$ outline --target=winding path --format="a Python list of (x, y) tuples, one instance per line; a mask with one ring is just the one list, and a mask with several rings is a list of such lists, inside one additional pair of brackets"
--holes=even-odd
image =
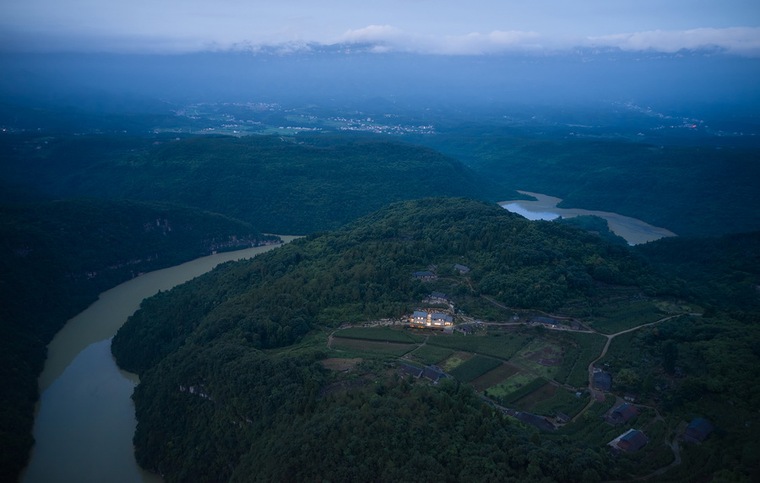
[(612, 334), (599, 334), (606, 337), (607, 340), (599, 356), (589, 363), (588, 370), (588, 389), (591, 396), (589, 402), (571, 421), (576, 421), (597, 401), (603, 401), (605, 397), (604, 391), (595, 389), (593, 385), (594, 365), (606, 355), (613, 339), (617, 336), (635, 331), (642, 328), (658, 324), (682, 316), (689, 314), (682, 313), (662, 318), (653, 322), (641, 325)]

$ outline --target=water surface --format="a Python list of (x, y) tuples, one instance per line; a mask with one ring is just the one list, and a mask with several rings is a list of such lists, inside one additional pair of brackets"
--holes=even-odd
[[(96, 302), (69, 321), (48, 346), (48, 358), (39, 380), (41, 395), (33, 431), (35, 442), (29, 465), (21, 478), (24, 483), (72, 482), (77, 483), (161, 482), (160, 477), (143, 471), (135, 462), (132, 440), (136, 425), (131, 395), (138, 381), (137, 376), (118, 369), (110, 351), (111, 339), (118, 329), (139, 307), (142, 300), (164, 290), (168, 290), (208, 271), (220, 263), (252, 257), (280, 245), (270, 245), (203, 257), (174, 267), (144, 274), (101, 294)], [(296, 237), (280, 237), (287, 242)]]
[(519, 200), (503, 201), (498, 204), (509, 211), (519, 214), (531, 220), (552, 220), (560, 217), (569, 218), (588, 215), (597, 216), (606, 220), (610, 231), (623, 238), (631, 245), (644, 243), (666, 237), (677, 235), (666, 228), (656, 227), (638, 219), (611, 212), (589, 210), (572, 208), (568, 209), (556, 207), (563, 199), (542, 194), (524, 191), (517, 192), (536, 198), (533, 200)]

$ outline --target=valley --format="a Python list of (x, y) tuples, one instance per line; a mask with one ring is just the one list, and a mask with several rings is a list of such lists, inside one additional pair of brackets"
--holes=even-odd
[[(168, 481), (242, 479), (254, 469), (264, 479), (366, 479), (379, 473), (395, 481), (424, 470), (431, 478), (484, 478), (491, 473), (523, 479), (540, 474), (558, 481), (628, 480), (657, 473), (658, 479), (677, 481), (699, 473), (751, 475), (757, 468), (741, 454), (757, 443), (746, 423), (753, 421), (756, 331), (751, 322), (758, 310), (758, 232), (735, 233), (757, 225), (751, 213), (740, 220), (712, 208), (731, 199), (754, 205), (754, 148), (721, 149), (726, 135), (686, 147), (677, 134), (661, 147), (615, 136), (569, 138), (558, 123), (550, 136), (523, 120), (485, 128), (485, 124), (461, 125), (447, 113), (382, 115), (335, 110), (314, 116), (313, 107), (291, 113), (276, 105), (247, 105), (258, 117), (228, 117), (225, 106), (210, 105), (161, 119), (132, 119), (131, 132), (87, 130), (81, 134), (16, 127), (2, 133), (5, 263), (4, 304), (8, 351), (7, 378), (26, 389), (4, 395), (13, 447), (2, 466), (13, 475), (29, 447), (35, 390), (48, 388), (80, 349), (108, 337), (100, 326), (94, 339), (78, 340), (58, 372), (42, 372), (43, 348), (62, 324), (107, 289), (147, 272), (210, 253), (251, 246), (269, 249), (276, 239), (263, 233), (288, 232), (306, 236), (253, 261), (235, 263), (145, 300), (114, 339), (113, 352), (120, 367), (140, 376), (134, 395), (136, 415), (135, 456), (138, 463)], [(529, 195), (538, 199), (536, 209), (580, 216), (555, 221), (529, 221), (498, 206), (500, 198), (530, 207)], [(422, 309), (453, 318), (444, 331), (407, 327), (409, 316)], [(699, 446), (679, 441), (685, 426), (700, 416), (718, 428)], [(620, 435), (640, 430), (647, 442), (635, 451), (620, 450)], [(610, 414), (627, 401), (638, 415), (621, 425), (609, 423)], [(693, 192), (715, 193), (713, 206), (683, 206)], [(674, 179), (688, 156), (700, 156), (696, 171)], [(456, 448), (447, 454), (420, 449), (412, 461), (396, 448)], [(316, 447), (310, 432), (330, 434), (337, 446)], [(739, 170), (725, 170), (704, 181), (728, 159)], [(491, 448), (490, 462), (471, 458), (485, 447)], [(42, 290), (49, 294), (47, 306), (30, 302)], [(56, 341), (47, 350), (50, 365), (59, 359)], [(276, 454), (290, 454), (288, 465), (272, 465)], [(405, 430), (431, 424), (436, 434)], [(614, 222), (622, 220), (634, 228), (625, 233)], [(239, 119), (249, 119), (250, 131), (240, 131)], [(356, 426), (372, 428), (372, 433), (350, 432)], [(346, 459), (366, 462), (348, 469)], [(34, 306), (32, 319), (18, 315)], [(32, 364), (18, 372), (19, 360)], [(721, 237), (693, 238), (707, 232)]]

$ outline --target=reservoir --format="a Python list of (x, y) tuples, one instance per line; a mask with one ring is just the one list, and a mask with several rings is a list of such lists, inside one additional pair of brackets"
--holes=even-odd
[(625, 216), (612, 212), (596, 211), (581, 209), (567, 209), (556, 207), (563, 199), (542, 194), (524, 191), (517, 192), (536, 198), (533, 200), (515, 200), (498, 202), (501, 206), (511, 212), (519, 214), (531, 220), (553, 220), (561, 217), (568, 218), (579, 216), (596, 216), (606, 220), (610, 231), (623, 238), (631, 245), (645, 243), (665, 237), (676, 236), (676, 234), (664, 228), (653, 226), (641, 220)]
[[(69, 321), (48, 346), (48, 357), (39, 380), (40, 400), (33, 430), (35, 441), (29, 464), (22, 477), (24, 483), (49, 482), (160, 482), (160, 477), (143, 471), (135, 462), (132, 440), (136, 425), (131, 395), (139, 381), (137, 376), (118, 369), (110, 351), (111, 338), (132, 313), (138, 309), (142, 300), (203, 274), (222, 262), (250, 258), (281, 245), (269, 245), (211, 255), (173, 267), (141, 275), (101, 294), (96, 302)], [(286, 243), (296, 237), (281, 236)]]

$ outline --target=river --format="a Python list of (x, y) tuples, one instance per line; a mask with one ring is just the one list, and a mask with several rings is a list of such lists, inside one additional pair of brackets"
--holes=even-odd
[(536, 198), (533, 200), (516, 200), (499, 202), (500, 205), (509, 211), (519, 214), (531, 220), (551, 220), (561, 217), (570, 218), (576, 216), (590, 215), (597, 216), (606, 220), (610, 231), (623, 238), (631, 245), (645, 243), (665, 237), (676, 236), (676, 234), (667, 229), (651, 225), (641, 220), (611, 212), (597, 211), (573, 208), (567, 209), (556, 207), (563, 199), (542, 194), (524, 191), (517, 192)]
[[(135, 313), (143, 299), (192, 279), (227, 261), (250, 258), (281, 245), (269, 245), (237, 251), (214, 254), (172, 267), (144, 274), (102, 293), (90, 307), (67, 322), (48, 346), (48, 357), (39, 380), (40, 396), (33, 432), (35, 443), (28, 466), (22, 476), (23, 483), (52, 482), (101, 483), (161, 482), (159, 476), (143, 471), (135, 462), (132, 441), (136, 423), (131, 394), (139, 381), (136, 375), (119, 370), (110, 352), (111, 338), (131, 314)], [(286, 243), (296, 237), (281, 236)]]

